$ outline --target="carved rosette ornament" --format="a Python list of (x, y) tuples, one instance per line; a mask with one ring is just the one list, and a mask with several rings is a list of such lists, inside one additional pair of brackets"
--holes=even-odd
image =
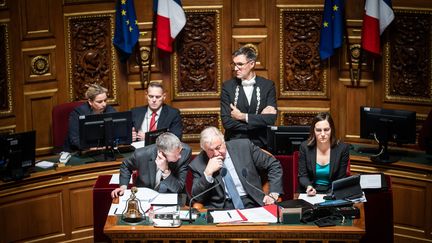
[(49, 63), (49, 59), (45, 56), (38, 55), (38, 56), (33, 57), (31, 60), (31, 68), (32, 74), (39, 75), (43, 75), (47, 73), (48, 73), (50, 67)]
[(109, 89), (109, 102), (115, 102), (117, 98), (115, 73), (116, 69), (115, 58), (115, 52), (112, 43), (113, 29), (113, 15), (90, 15), (88, 16), (78, 16), (72, 17), (67, 21), (68, 27), (69, 61), (69, 73), (70, 89), (72, 100), (79, 100), (84, 99), (87, 88), (86, 85), (92, 83), (97, 83)]
[(327, 96), (327, 72), (324, 68), (320, 59), (318, 50), (319, 44), (320, 25), (322, 17), (318, 10), (308, 9), (281, 9), (280, 14), (280, 60), (282, 60), (280, 67), (280, 80), (281, 96), (297, 96), (311, 98), (317, 97), (321, 98)]
[(220, 95), (221, 71), (220, 29), (220, 15), (219, 10), (187, 10), (186, 15), (187, 21), (185, 26), (177, 40), (177, 52), (174, 56), (173, 74), (174, 78), (175, 90), (174, 92), (175, 98), (186, 97), (213, 97), (217, 98)]
[(432, 104), (432, 26), (432, 13), (419, 11), (406, 11), (398, 10), (389, 32), (391, 43), (387, 43), (384, 50), (385, 70), (386, 99), (388, 100), (411, 103), (411, 102)]

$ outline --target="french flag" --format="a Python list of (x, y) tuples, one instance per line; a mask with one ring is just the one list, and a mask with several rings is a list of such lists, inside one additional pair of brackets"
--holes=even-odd
[(362, 43), (363, 49), (379, 56), (381, 52), (380, 43), (380, 36), (388, 25), (393, 21), (394, 17), (394, 13), (392, 7), (391, 0), (366, 0), (365, 7), (365, 12), (363, 22), (362, 39)]
[(185, 14), (182, 8), (181, 0), (154, 0), (154, 10), (157, 15), (156, 20), (156, 45), (158, 48), (167, 52), (172, 52), (172, 44), (175, 38), (186, 24), (186, 19)]

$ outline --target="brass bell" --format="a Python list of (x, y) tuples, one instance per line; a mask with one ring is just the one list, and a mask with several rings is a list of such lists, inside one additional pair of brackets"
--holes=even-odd
[(141, 221), (144, 220), (144, 213), (140, 213), (145, 211), (142, 210), (142, 209), (140, 200), (135, 195), (138, 190), (136, 187), (132, 187), (131, 190), (131, 194), (130, 198), (126, 201), (127, 206), (124, 213), (122, 215), (122, 219), (126, 222), (132, 223), (136, 223)]

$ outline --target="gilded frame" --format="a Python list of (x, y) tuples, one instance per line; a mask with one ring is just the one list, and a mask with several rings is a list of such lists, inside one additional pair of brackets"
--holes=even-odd
[[(67, 68), (66, 74), (68, 82), (67, 86), (69, 90), (69, 100), (73, 100), (73, 93), (74, 89), (72, 80), (73, 76), (72, 73), (73, 68), (71, 48), (71, 28), (70, 24), (72, 19), (88, 19), (102, 17), (108, 17), (110, 21), (110, 39), (113, 39), (114, 35), (114, 20), (115, 10), (110, 11), (84, 12), (81, 13), (67, 14), (64, 15), (65, 21), (65, 35)], [(112, 97), (109, 96), (108, 103), (113, 104), (118, 103), (117, 88), (117, 70), (118, 72), (116, 51), (114, 45), (112, 44), (110, 49), (111, 53), (110, 59), (112, 63), (110, 63), (112, 71), (112, 87), (105, 87), (112, 91)]]
[[(383, 51), (383, 66), (384, 71), (383, 76), (385, 89), (384, 100), (387, 101), (401, 103), (406, 103), (410, 104), (414, 103), (425, 104), (432, 104), (432, 48), (429, 49), (429, 67), (431, 80), (429, 80), (429, 85), (430, 89), (429, 92), (430, 96), (425, 98), (418, 98), (410, 96), (406, 96), (392, 95), (390, 94), (391, 70), (392, 63), (391, 62), (392, 53), (391, 52), (391, 47), (392, 43), (388, 41), (384, 44)], [(400, 9), (394, 9), (395, 14), (399, 13), (418, 14), (425, 14), (429, 15), (429, 19), (432, 19), (432, 9), (426, 10)], [(432, 45), (432, 31), (429, 32), (430, 48)]]
[(4, 30), (5, 40), (5, 48), (6, 52), (3, 54), (5, 57), (6, 65), (5, 69), (6, 73), (7, 92), (6, 90), (7, 96), (7, 108), (3, 110), (0, 110), (0, 116), (7, 116), (12, 114), (13, 112), (13, 104), (12, 99), (13, 101), (12, 90), (12, 76), (11, 71), (12, 73), (12, 67), (11, 63), (12, 63), (10, 50), (9, 35), (9, 20), (6, 22), (0, 21), (0, 25)]
[[(325, 99), (329, 98), (329, 85), (328, 85), (330, 65), (330, 59), (321, 62), (322, 67), (323, 91), (285, 91), (286, 85), (284, 78), (285, 66), (283, 61), (280, 62), (279, 77), (279, 84), (280, 98), (297, 98), (320, 99)], [(286, 12), (298, 13), (305, 12), (322, 12), (324, 8), (320, 5), (314, 5), (306, 6), (303, 8), (298, 5), (280, 5), (279, 8), (279, 60), (285, 60), (284, 52), (284, 44), (285, 42), (283, 32), (284, 21), (283, 14)]]
[[(221, 9), (215, 9), (185, 9), (185, 13), (215, 13), (216, 39), (216, 53), (217, 51), (216, 60), (216, 86), (216, 92), (180, 92), (179, 89), (180, 82), (178, 73), (179, 71), (179, 57), (176, 51), (172, 57), (172, 79), (174, 82), (174, 100), (189, 99), (217, 99), (220, 97), (221, 91), (222, 76), (221, 59)], [(222, 8), (218, 6), (217, 6), (217, 8)]]

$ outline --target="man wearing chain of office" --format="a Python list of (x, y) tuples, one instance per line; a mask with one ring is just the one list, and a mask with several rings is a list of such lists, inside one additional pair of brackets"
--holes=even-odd
[(235, 78), (224, 82), (221, 95), (221, 116), (225, 132), (225, 139), (227, 140), (242, 138), (248, 138), (256, 145), (262, 148), (267, 148), (267, 140), (266, 129), (267, 125), (274, 125), (277, 117), (277, 108), (275, 87), (273, 81), (264, 78), (256, 75), (255, 70), (257, 55), (253, 48), (243, 46), (232, 54), (233, 60), (231, 64)]

